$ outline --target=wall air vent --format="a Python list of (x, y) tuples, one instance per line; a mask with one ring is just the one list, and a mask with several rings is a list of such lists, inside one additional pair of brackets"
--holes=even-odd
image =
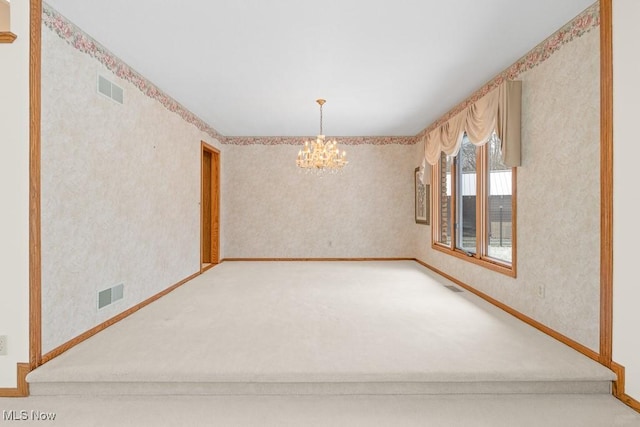
[(97, 82), (97, 92), (102, 95), (120, 104), (123, 104), (123, 88), (122, 88), (105, 77), (101, 75), (98, 75)]
[(98, 292), (98, 310), (114, 302), (123, 298), (123, 290), (124, 284), (119, 284), (115, 286)]

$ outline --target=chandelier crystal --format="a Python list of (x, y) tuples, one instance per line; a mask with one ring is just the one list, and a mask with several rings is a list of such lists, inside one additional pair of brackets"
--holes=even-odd
[(296, 163), (298, 167), (307, 172), (321, 174), (325, 172), (335, 173), (341, 170), (344, 166), (348, 164), (345, 151), (340, 152), (336, 140), (325, 141), (325, 136), (323, 133), (323, 105), (326, 101), (322, 99), (315, 100), (320, 106), (320, 132), (315, 141), (305, 141), (303, 148), (299, 150)]

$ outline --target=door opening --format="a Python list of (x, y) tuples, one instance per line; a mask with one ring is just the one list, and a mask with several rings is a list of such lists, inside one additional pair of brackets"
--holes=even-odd
[(220, 192), (220, 155), (219, 151), (202, 141), (201, 172), (202, 177), (201, 198), (201, 272), (219, 263), (219, 216), (220, 202), (219, 198)]

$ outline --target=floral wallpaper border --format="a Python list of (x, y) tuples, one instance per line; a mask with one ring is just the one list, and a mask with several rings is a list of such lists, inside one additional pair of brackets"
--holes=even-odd
[(516, 80), (520, 74), (537, 66), (546, 60), (564, 45), (580, 37), (600, 25), (600, 8), (598, 0), (584, 11), (530, 51), (508, 68), (499, 74), (466, 99), (416, 135), (414, 142), (419, 142), (430, 132), (444, 123), (464, 109), (497, 87), (505, 80)]
[[(310, 137), (225, 137), (197, 116), (130, 67), (120, 59), (43, 1), (43, 24), (74, 48), (91, 56), (120, 78), (129, 82), (147, 96), (161, 103), (166, 109), (177, 114), (184, 120), (224, 144), (239, 145), (295, 145)], [(516, 79), (520, 74), (535, 67), (543, 62), (564, 45), (599, 26), (599, 0), (482, 87), (415, 136), (334, 137), (342, 145), (411, 145), (420, 141), (432, 130), (441, 125), (469, 105), (500, 85), (503, 81)]]
[[(340, 137), (328, 136), (327, 138), (331, 140), (336, 140), (339, 144), (346, 145), (412, 145), (416, 142), (414, 136), (409, 136), (365, 137), (361, 136), (355, 137)], [(315, 140), (316, 137), (302, 136), (298, 137), (225, 137), (225, 144), (236, 145), (298, 145), (307, 140)]]

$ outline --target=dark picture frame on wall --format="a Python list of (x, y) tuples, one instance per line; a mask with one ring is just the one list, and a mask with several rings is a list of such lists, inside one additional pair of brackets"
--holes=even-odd
[(419, 224), (424, 224), (429, 225), (430, 221), (429, 208), (430, 188), (429, 184), (424, 184), (420, 181), (419, 174), (420, 167), (416, 167), (414, 172), (415, 214), (415, 222)]

